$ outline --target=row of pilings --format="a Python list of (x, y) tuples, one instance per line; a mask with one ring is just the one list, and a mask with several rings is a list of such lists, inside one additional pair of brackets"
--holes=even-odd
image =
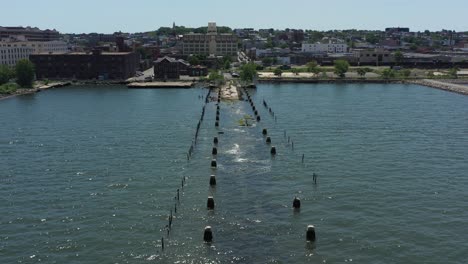
[[(213, 141), (212, 155), (213, 157), (210, 164), (212, 171), (209, 181), (210, 187), (213, 188), (216, 184), (216, 173), (218, 165), (217, 160), (217, 156), (219, 152), (218, 147), (219, 138), (214, 136)], [(257, 108), (254, 103), (250, 94), (248, 90), (244, 88), (243, 92), (244, 92), (251, 107), (257, 123), (260, 123), (262, 119)], [(272, 143), (271, 137), (268, 136), (268, 130), (269, 129), (265, 128), (262, 130), (262, 134), (265, 138), (266, 144), (270, 145), (270, 155), (274, 158), (277, 153), (276, 147), (270, 144)], [(312, 225), (308, 225), (306, 231), (306, 240), (309, 242), (315, 242), (316, 238), (315, 231), (315, 227)], [(213, 243), (213, 230), (211, 226), (205, 226), (203, 238), (206, 243)], [(216, 110), (216, 114), (215, 127), (219, 129), (220, 115), (220, 97), (221, 95), (219, 91)], [(207, 210), (215, 210), (215, 199), (211, 194), (207, 199)], [(301, 199), (295, 196), (292, 203), (292, 207), (299, 213), (301, 206)], [(274, 113), (270, 107), (269, 112), (276, 122), (276, 117)], [(302, 157), (302, 162), (304, 162), (304, 157)], [(264, 105), (268, 105), (267, 104), (264, 100)], [(294, 149), (293, 145), (291, 149)]]
[[(180, 183), (180, 187), (176, 189), (175, 195), (173, 199), (174, 201), (174, 206), (170, 208), (169, 213), (167, 217), (167, 223), (163, 228), (166, 232), (166, 239), (169, 239), (170, 234), (173, 229), (173, 224), (176, 216), (178, 212), (178, 208), (181, 202), (181, 198), (184, 191), (184, 187), (186, 186), (187, 177), (183, 176)], [(194, 135), (189, 148), (186, 154), (187, 161), (191, 161), (193, 154), (194, 156), (195, 147), (197, 143), (201, 126), (205, 116), (206, 107), (210, 100), (211, 90), (208, 90), (208, 93), (205, 95), (199, 95), (199, 99), (204, 99), (204, 104), (202, 108), (200, 117), (196, 126)], [(164, 235), (161, 239), (161, 250), (164, 251), (166, 246)]]
[[(216, 113), (214, 123), (215, 128), (219, 129), (221, 120), (220, 119), (221, 91), (219, 89), (216, 97), (211, 97), (212, 90), (210, 89), (205, 98), (205, 103), (202, 109), (201, 115), (196, 127), (195, 134), (187, 153), (187, 161), (191, 160), (196, 146), (200, 129), (205, 115), (206, 105), (211, 101), (215, 101), (216, 105)], [(211, 173), (209, 177), (208, 182), (210, 189), (214, 188), (217, 184), (217, 175), (219, 148), (219, 142), (218, 133), (213, 138), (211, 152), (212, 157), (210, 165), (211, 169)], [(180, 189), (176, 190), (175, 202), (174, 206), (170, 211), (168, 217), (168, 223), (165, 227), (167, 231), (168, 237), (171, 232), (175, 214), (177, 214), (177, 208), (181, 198), (181, 189), (183, 192), (187, 177), (182, 177)], [(272, 143), (273, 141), (267, 128), (263, 128), (261, 132), (266, 144), (270, 146), (270, 155), (274, 158), (277, 154), (277, 148)], [(247, 98), (247, 100), (251, 107), (257, 123), (261, 123), (262, 119), (260, 115), (259, 110), (256, 106), (248, 90), (244, 88), (243, 91)], [(203, 229), (203, 242), (210, 244), (214, 242), (214, 232), (212, 227), (208, 225)], [(306, 241), (311, 242), (315, 242), (316, 238), (315, 229), (314, 225), (308, 225), (306, 229)], [(215, 210), (215, 198), (210, 191), (206, 203), (207, 210)], [(263, 105), (267, 110), (269, 114), (273, 119), (276, 124), (277, 121), (277, 116), (273, 110), (265, 100), (263, 100)], [(300, 213), (301, 201), (299, 197), (294, 197), (292, 204), (293, 209)], [(284, 130), (284, 140), (287, 141), (293, 152), (294, 150), (294, 142), (292, 138), (288, 136), (286, 130)], [(317, 184), (317, 175), (313, 172), (313, 180), (314, 184)], [(164, 237), (162, 237), (161, 242), (162, 251), (165, 248)], [(305, 155), (302, 153), (301, 163), (304, 164)]]

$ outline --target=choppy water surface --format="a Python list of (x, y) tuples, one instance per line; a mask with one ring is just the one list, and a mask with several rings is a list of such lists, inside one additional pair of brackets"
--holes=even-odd
[[(272, 85), (263, 84), (250, 92), (263, 121), (251, 127), (240, 127), (238, 120), (253, 113), (248, 102), (221, 103), (220, 129), (214, 128), (216, 104), (209, 102), (191, 162), (186, 158), (204, 102), (201, 98), (208, 90), (128, 90), (124, 87), (75, 87), (52, 90), (32, 96), (23, 96), (0, 101), (0, 263), (341, 263), (464, 263), (468, 257), (468, 211), (468, 97), (413, 85), (332, 85), (294, 84)], [(167, 236), (168, 216), (177, 202), (174, 198), (183, 178), (187, 176), (174, 217), (172, 232)], [(217, 134), (220, 140), (217, 171), (210, 169), (212, 141)], [(262, 128), (267, 128), (278, 153), (273, 160), (261, 134)], [(313, 245), (305, 243), (305, 231), (308, 224), (316, 225), (318, 241)], [(207, 224), (213, 227), (215, 242), (208, 246), (202, 242), (203, 229)], [(214, 195), (217, 208), (212, 212), (206, 211), (206, 198)], [(294, 212), (291, 207), (294, 196), (302, 198), (301, 212)], [(217, 188), (209, 189), (209, 175), (217, 174)], [(267, 102), (276, 116), (276, 120), (261, 103)], [(312, 172), (318, 173), (318, 185), (313, 185)], [(165, 252), (161, 250), (161, 237), (165, 239)]]

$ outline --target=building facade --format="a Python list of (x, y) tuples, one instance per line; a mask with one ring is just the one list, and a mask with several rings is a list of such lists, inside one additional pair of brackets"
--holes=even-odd
[(321, 43), (317, 43), (313, 44), (303, 43), (301, 49), (302, 52), (307, 53), (346, 53), (348, 50), (348, 45), (339, 43), (338, 44), (332, 43), (323, 44)]
[(134, 76), (138, 66), (139, 58), (137, 54), (132, 52), (103, 52), (99, 50), (93, 50), (93, 52), (47, 53), (35, 54), (30, 55), (30, 59), (35, 65), (36, 75), (37, 79), (71, 79), (90, 80), (94, 79), (105, 80), (109, 79), (114, 80), (124, 80)]
[(198, 66), (192, 66), (187, 62), (181, 59), (177, 59), (169, 57), (164, 57), (154, 61), (154, 75), (156, 79), (166, 80), (169, 79), (179, 79), (181, 75), (196, 76), (205, 76), (209, 73), (207, 67), (196, 65)]
[(0, 65), (14, 66), (19, 60), (24, 59), (28, 59), (31, 54), (45, 53), (54, 52), (59, 52), (63, 53), (69, 50), (68, 44), (62, 41), (2, 41), (0, 44)]
[(213, 22), (209, 22), (207, 34), (192, 33), (183, 36), (182, 41), (182, 50), (184, 55), (199, 54), (208, 56), (212, 55), (217, 56), (232, 56), (237, 55), (238, 46), (237, 41), (237, 36), (233, 34), (218, 34), (217, 31), (216, 24)]
[(385, 65), (389, 65), (394, 62), (394, 58), (391, 55), (389, 51), (382, 49), (357, 49), (353, 51), (354, 55), (357, 65), (373, 65), (378, 66)]
[(24, 37), (28, 41), (54, 41), (60, 39), (60, 33), (55, 30), (41, 30), (35, 27), (0, 27), (0, 39), (6, 39)]

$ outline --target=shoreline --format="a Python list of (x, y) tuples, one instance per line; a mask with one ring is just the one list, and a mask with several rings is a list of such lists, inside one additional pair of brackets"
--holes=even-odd
[[(350, 83), (354, 84), (358, 83), (373, 84), (414, 84), (464, 95), (468, 95), (468, 79), (363, 79), (359, 78), (339, 79), (335, 79), (329, 78), (325, 79), (317, 78), (286, 78), (276, 77), (274, 78), (260, 78), (256, 81), (259, 83), (290, 83), (319, 84), (323, 83), (328, 84), (346, 84)], [(0, 94), (0, 100), (11, 98), (17, 96), (33, 94), (49, 89), (73, 85), (99, 85), (103, 86), (120, 84), (125, 85), (130, 89), (151, 89), (174, 88), (172, 89), (183, 88), (185, 89), (194, 87), (197, 82), (175, 82), (132, 83), (116, 82), (107, 82), (85, 81), (74, 83), (68, 81), (62, 82), (52, 83), (48, 85), (43, 85), (36, 88), (24, 89), (18, 89), (14, 94)]]
[(35, 88), (25, 88), (27, 89), (21, 88), (19, 89), (12, 94), (0, 94), (0, 100), (2, 100), (18, 96), (34, 94), (42, 91), (54, 88), (62, 87), (71, 85), (71, 82), (60, 82), (56, 83), (52, 83), (47, 85), (42, 85)]
[(424, 86), (441, 90), (460, 94), (464, 95), (468, 95), (468, 85), (463, 85), (455, 83), (453, 83), (445, 81), (446, 82), (435, 80), (427, 79), (424, 79), (420, 80), (413, 80), (406, 82), (410, 84), (415, 84)]
[(315, 78), (262, 78), (257, 80), (260, 83), (385, 83), (405, 83), (406, 80), (400, 79), (345, 79), (337, 79), (339, 78), (334, 79), (330, 78), (325, 79)]
[(263, 78), (258, 80), (259, 83), (312, 83), (317, 84), (322, 83), (331, 84), (329, 83), (344, 84), (352, 83), (381, 84), (412, 84), (424, 86), (429, 88), (433, 88), (445, 91), (450, 92), (456, 93), (464, 95), (468, 95), (468, 80), (462, 79), (318, 79), (296, 78)]

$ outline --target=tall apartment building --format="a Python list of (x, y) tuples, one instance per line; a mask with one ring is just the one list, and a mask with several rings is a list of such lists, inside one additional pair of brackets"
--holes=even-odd
[(182, 50), (184, 55), (199, 54), (208, 56), (212, 55), (217, 56), (232, 56), (237, 54), (238, 49), (237, 40), (237, 36), (233, 34), (219, 34), (217, 31), (216, 23), (210, 22), (208, 26), (207, 34), (192, 33), (183, 36), (182, 41)]

